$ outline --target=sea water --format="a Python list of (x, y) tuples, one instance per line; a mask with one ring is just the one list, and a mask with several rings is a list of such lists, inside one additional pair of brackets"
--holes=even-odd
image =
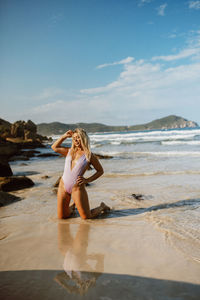
[[(111, 217), (101, 221), (110, 224), (117, 222), (130, 226), (139, 218), (154, 224), (156, 229), (162, 231), (168, 241), (176, 250), (180, 251), (190, 259), (200, 262), (200, 127), (181, 129), (119, 132), (103, 133), (93, 133), (89, 134), (93, 153), (112, 156), (112, 158), (100, 160), (104, 170), (104, 175), (88, 187), (89, 198), (92, 208), (101, 201), (107, 202), (112, 208)], [(24, 201), (20, 204), (22, 209), (27, 211), (40, 209), (41, 214), (52, 214), (49, 204), (51, 200), (55, 202), (56, 196), (52, 192), (52, 186), (58, 176), (62, 174), (64, 165), (64, 158), (53, 157), (45, 158), (39, 158), (35, 157), (28, 161), (26, 166), (21, 165), (22, 162), (13, 162), (11, 166), (15, 174), (19, 175), (24, 173), (33, 179), (36, 184), (28, 193), (32, 195), (32, 204), (27, 205)], [(142, 194), (142, 200), (136, 200), (132, 194)], [(47, 143), (47, 149), (38, 149), (43, 152), (53, 152)], [(71, 138), (65, 142), (65, 146), (71, 146)], [(41, 180), (41, 175), (49, 175), (49, 179)], [(88, 171), (85, 177), (90, 177), (93, 171)], [(55, 140), (60, 136), (51, 136)]]

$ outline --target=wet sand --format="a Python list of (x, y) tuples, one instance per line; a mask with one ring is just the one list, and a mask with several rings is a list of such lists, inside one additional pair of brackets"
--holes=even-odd
[[(41, 181), (41, 173), (29, 175), (36, 184), (33, 188), (14, 193), (24, 199), (0, 209), (1, 218), (0, 241), (1, 253), (0, 270), (1, 282), (0, 293), (4, 299), (93, 299), (107, 300), (114, 299), (168, 299), (199, 299), (200, 291), (200, 265), (190, 255), (177, 249), (170, 243), (169, 234), (166, 230), (162, 230), (150, 220), (156, 216), (153, 212), (165, 210), (166, 206), (156, 204), (161, 202), (156, 198), (147, 197), (143, 202), (138, 202), (128, 198), (131, 193), (131, 189), (126, 193), (128, 185), (136, 193), (145, 194), (145, 188), (149, 191), (145, 195), (151, 194), (151, 182), (145, 186), (143, 179), (138, 178), (134, 179), (134, 187), (131, 179), (111, 178), (103, 177), (98, 180), (98, 184), (93, 184), (88, 189), (91, 208), (97, 206), (101, 201), (105, 201), (112, 209), (111, 213), (95, 220), (81, 220), (78, 213), (73, 218), (66, 220), (58, 220), (56, 216), (56, 196), (51, 189), (59, 174), (52, 169), (46, 172), (50, 179)], [(167, 209), (175, 210), (173, 202)], [(143, 186), (138, 184), (142, 180)], [(26, 168), (31, 170), (30, 166)]]
[(4, 299), (64, 299), (115, 299), (175, 299), (199, 299), (200, 289), (200, 269), (198, 264), (187, 258), (181, 253), (175, 251), (166, 240), (164, 235), (140, 217), (132, 218), (132, 225), (120, 222), (120, 218), (111, 215), (107, 224), (107, 217), (94, 220), (81, 220), (78, 216), (72, 219), (57, 221), (55, 214), (46, 219), (42, 214), (33, 214), (9, 215), (9, 206), (2, 209), (1, 244), (1, 294)]

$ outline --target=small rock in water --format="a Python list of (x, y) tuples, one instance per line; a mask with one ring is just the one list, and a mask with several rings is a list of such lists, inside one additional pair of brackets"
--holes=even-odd
[(0, 175), (1, 177), (6, 176), (12, 176), (13, 174), (13, 173), (8, 162), (7, 161), (3, 161), (1, 162), (0, 160)]
[(50, 153), (41, 153), (43, 154), (38, 154), (37, 157), (58, 157), (59, 155), (58, 154)]
[(97, 158), (100, 159), (112, 159), (113, 157), (114, 156), (106, 155), (98, 154), (94, 153)]
[(132, 197), (136, 198), (134, 199), (141, 201), (139, 200), (144, 200), (143, 195), (139, 194), (132, 194)]
[(23, 176), (11, 176), (9, 177), (0, 177), (0, 190), (6, 192), (18, 190), (26, 188), (31, 187), (35, 184), (34, 183), (30, 178)]
[(21, 200), (21, 198), (14, 195), (10, 194), (9, 193), (0, 191), (0, 206), (5, 206), (17, 201)]
[(61, 177), (61, 175), (57, 180), (53, 187), (58, 187)]
[(47, 175), (45, 175), (40, 178), (42, 179), (46, 179), (51, 178)]

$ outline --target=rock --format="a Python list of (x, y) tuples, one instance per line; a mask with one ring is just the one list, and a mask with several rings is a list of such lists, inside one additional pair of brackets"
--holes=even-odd
[(12, 176), (13, 174), (9, 164), (7, 161), (0, 161), (0, 177), (3, 177)]
[(17, 154), (18, 153), (19, 153), (20, 148), (18, 147), (19, 146), (8, 141), (1, 139), (0, 140), (0, 157), (3, 156), (4, 156), (4, 159)]
[(30, 120), (28, 120), (25, 124), (25, 128), (26, 130), (31, 131), (31, 132), (36, 134), (37, 132), (37, 127), (35, 123)]
[(52, 190), (54, 194), (57, 194), (58, 188), (53, 188), (53, 190)]
[(49, 157), (58, 156), (56, 157), (60, 156), (60, 155), (52, 153), (43, 153), (36, 156), (39, 157)]
[(45, 175), (40, 178), (42, 179), (46, 179), (51, 178), (47, 175)]
[(95, 156), (100, 159), (109, 159), (113, 158), (113, 156), (105, 155), (98, 154), (94, 153)]
[(30, 178), (23, 176), (13, 176), (11, 177), (0, 177), (0, 190), (6, 192), (13, 191), (26, 188), (31, 187), (35, 184), (33, 182)]
[(28, 157), (34, 157), (36, 153), (37, 154), (41, 153), (40, 152), (40, 151), (33, 150), (30, 150), (26, 151), (21, 151), (20, 153), (25, 156)]
[(6, 141), (9, 141), (18, 146), (19, 148), (24, 149), (43, 148), (45, 147), (40, 141), (36, 140), (25, 140), (21, 138), (7, 138)]
[(29, 165), (25, 163), (21, 163), (20, 166), (27, 166)]
[(22, 121), (18, 121), (12, 124), (11, 127), (11, 136), (14, 137), (21, 137), (21, 138), (26, 140), (27, 139), (35, 139), (36, 137), (37, 128), (35, 124), (30, 120), (26, 121), (28, 122)]
[(24, 133), (25, 121), (18, 121), (14, 123), (11, 126), (11, 136), (14, 137), (22, 137), (20, 138), (24, 139)]
[(9, 122), (2, 119), (0, 119), (0, 136), (4, 138), (8, 137), (9, 135), (10, 137), (11, 123), (9, 123)]
[(30, 131), (31, 130), (26, 130), (25, 128), (24, 133), (24, 139), (26, 140), (30, 140), (31, 139), (32, 140), (36, 139), (36, 134), (35, 133)]
[(60, 183), (61, 175), (57, 180), (55, 184), (54, 183), (53, 187), (58, 187), (59, 185), (59, 181)]
[(0, 191), (0, 206), (5, 206), (17, 201), (21, 200), (21, 198), (14, 195), (10, 194), (9, 193)]
[(135, 198), (135, 199), (141, 201), (139, 200), (144, 200), (143, 197), (143, 195), (139, 194), (132, 194), (131, 196)]
[(28, 157), (21, 155), (16, 155), (11, 157), (10, 156), (9, 161), (16, 161), (20, 160), (25, 161), (29, 160), (29, 157)]

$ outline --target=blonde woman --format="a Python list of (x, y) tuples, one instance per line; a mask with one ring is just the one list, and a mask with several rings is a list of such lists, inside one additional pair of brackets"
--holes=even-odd
[[(95, 218), (103, 212), (110, 210), (111, 209), (102, 202), (100, 206), (94, 209), (90, 210), (87, 192), (85, 188), (86, 184), (95, 180), (103, 174), (103, 169), (99, 161), (95, 155), (91, 152), (90, 147), (89, 138), (86, 131), (78, 127), (75, 131), (69, 130), (55, 142), (51, 147), (54, 151), (61, 154), (66, 157), (65, 162), (64, 172), (59, 184), (57, 196), (57, 209), (58, 219), (64, 219), (70, 217), (75, 208), (75, 205), (69, 206), (71, 198), (72, 197), (75, 204), (82, 219), (88, 219)], [(86, 179), (83, 176), (85, 172), (88, 168), (91, 163), (96, 171), (92, 176)], [(61, 147), (62, 142), (68, 138), (72, 138), (72, 144), (71, 148), (65, 147)]]

